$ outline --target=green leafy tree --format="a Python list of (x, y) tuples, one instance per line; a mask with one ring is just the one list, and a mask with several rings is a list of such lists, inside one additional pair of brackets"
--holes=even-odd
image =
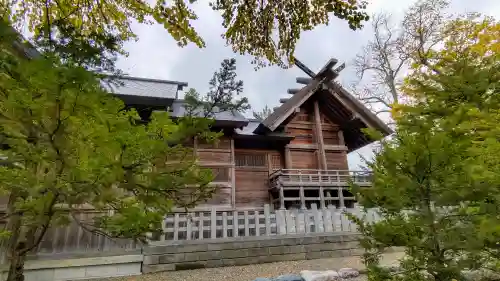
[[(56, 227), (74, 221), (86, 230), (110, 237), (125, 238), (146, 242), (146, 233), (162, 233), (161, 220), (174, 207), (190, 208), (212, 197), (216, 187), (209, 185), (213, 178), (210, 170), (199, 168), (191, 148), (181, 145), (194, 137), (216, 139), (217, 133), (209, 133), (213, 120), (193, 115), (172, 119), (167, 112), (154, 112), (149, 123), (143, 124), (135, 110), (124, 110), (124, 104), (103, 90), (96, 75), (88, 71), (75, 60), (60, 56), (56, 53), (47, 53), (40, 58), (28, 60), (13, 51), (11, 43), (14, 35), (4, 25), (0, 30), (0, 134), (1, 154), (7, 164), (0, 167), (0, 195), (9, 197), (8, 209), (2, 219), (7, 219), (7, 224), (0, 236), (4, 237), (3, 246), (10, 260), (9, 281), (23, 281), (23, 271), (26, 255), (38, 246), (49, 227)], [(81, 221), (77, 215), (83, 207), (92, 207), (103, 215), (89, 221)], [(83, 54), (78, 54), (77, 58), (84, 58)]]
[[(383, 219), (375, 223), (353, 218), (359, 224), (362, 235), (361, 244), (367, 250), (364, 259), (369, 271), (369, 280), (463, 280), (467, 271), (486, 267), (499, 272), (500, 207), (500, 147), (498, 127), (500, 120), (500, 46), (498, 40), (500, 33), (500, 24), (493, 19), (471, 16), (448, 22), (443, 30), (444, 48), (438, 51), (432, 51), (423, 59), (414, 62), (412, 71), (406, 79), (402, 92), (412, 98), (410, 103), (393, 107), (393, 116), (397, 123), (396, 134), (389, 140), (383, 141), (383, 148), (370, 165), (374, 174), (373, 187), (368, 189), (353, 188), (361, 205), (367, 208), (377, 207)], [(406, 255), (401, 264), (401, 273), (392, 273), (378, 266), (379, 255), (386, 247), (404, 247)]]
[[(223, 36), (236, 53), (255, 55), (255, 62), (262, 65), (267, 62), (284, 66), (292, 57), (296, 45), (302, 31), (312, 30), (316, 26), (329, 23), (329, 15), (345, 20), (352, 29), (359, 29), (368, 18), (365, 10), (366, 2), (362, 0), (334, 0), (306, 2), (281, 1), (273, 0), (264, 2), (255, 0), (245, 1), (214, 0), (209, 2), (210, 6), (222, 15), (222, 23), (225, 30)], [(0, 16), (14, 22), (16, 27), (26, 26), (36, 35), (60, 21), (66, 21), (71, 29), (78, 30), (84, 35), (112, 33), (122, 40), (134, 39), (138, 38), (131, 28), (131, 23), (136, 21), (142, 24), (162, 24), (172, 37), (182, 46), (192, 42), (202, 48), (206, 44), (193, 27), (192, 23), (199, 18), (191, 8), (197, 1), (178, 0), (174, 1), (146, 1), (142, 0), (108, 1), (47, 0), (42, 2), (35, 0), (0, 0)]]
[(253, 114), (254, 118), (258, 120), (262, 121), (268, 117), (273, 112), (271, 108), (270, 108), (266, 105), (262, 110), (258, 112), (254, 111)]

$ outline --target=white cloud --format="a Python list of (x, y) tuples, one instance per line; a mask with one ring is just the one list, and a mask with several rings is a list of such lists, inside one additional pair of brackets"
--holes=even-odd
[[(251, 57), (234, 54), (221, 37), (223, 30), (219, 14), (215, 12), (203, 1), (199, 1), (194, 7), (200, 19), (193, 24), (197, 30), (206, 41), (207, 47), (202, 50), (193, 45), (180, 48), (163, 27), (158, 25), (149, 26), (143, 25), (134, 25), (134, 30), (139, 36), (139, 41), (127, 43), (126, 48), (131, 55), (127, 58), (123, 58), (118, 62), (118, 66), (127, 73), (134, 76), (184, 81), (201, 92), (205, 92), (209, 80), (224, 58), (235, 57), (238, 63), (238, 76), (245, 82), (245, 89), (244, 93), (249, 99), (254, 109), (258, 110), (268, 103), (271, 107), (279, 105), (279, 98), (287, 96), (286, 89), (297, 87), (295, 77), (304, 75), (299, 69), (293, 68), (284, 70), (277, 67), (271, 67), (255, 71), (250, 63)], [(327, 60), (334, 57), (347, 63), (347, 68), (342, 72), (341, 81), (346, 82), (353, 80), (353, 72), (349, 64), (365, 42), (371, 38), (371, 31), (368, 23), (363, 30), (357, 31), (350, 30), (345, 22), (334, 18), (328, 26), (321, 26), (312, 31), (304, 33), (296, 49), (296, 56), (314, 71), (320, 69)], [(456, 0), (452, 2), (452, 12), (480, 12), (500, 18), (500, 0)], [(368, 8), (369, 13), (384, 11), (391, 13), (395, 18), (400, 17), (406, 8), (415, 1), (411, 0), (372, 0)], [(371, 146), (359, 150), (349, 155), (349, 166), (355, 170), (362, 162), (358, 154), (370, 157)]]

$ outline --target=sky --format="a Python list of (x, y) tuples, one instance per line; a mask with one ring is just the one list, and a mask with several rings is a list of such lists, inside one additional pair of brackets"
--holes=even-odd
[[(266, 104), (271, 107), (280, 106), (279, 99), (288, 97), (287, 88), (298, 88), (294, 78), (305, 75), (297, 67), (282, 69), (278, 67), (267, 67), (256, 71), (250, 63), (252, 57), (235, 54), (221, 37), (223, 30), (220, 15), (208, 6), (208, 1), (199, 1), (193, 7), (199, 18), (193, 25), (206, 42), (206, 47), (201, 49), (192, 44), (181, 49), (161, 25), (133, 25), (133, 30), (139, 37), (138, 41), (128, 42), (125, 47), (130, 56), (118, 60), (117, 66), (130, 76), (181, 81), (189, 83), (188, 88), (195, 88), (201, 93), (206, 92), (209, 80), (225, 58), (237, 58), (237, 77), (245, 82), (243, 95), (248, 98), (253, 110), (260, 111)], [(332, 17), (329, 26), (320, 26), (311, 31), (302, 33), (294, 55), (311, 69), (316, 72), (332, 57), (346, 63), (346, 69), (342, 71), (338, 81), (347, 86), (356, 79), (352, 66), (352, 60), (373, 35), (368, 22), (362, 30), (352, 31), (344, 21)], [(478, 12), (500, 19), (500, 0), (451, 0), (450, 11), (454, 13)], [(404, 12), (416, 0), (369, 0), (368, 14), (383, 12), (390, 13), (395, 21), (401, 18)], [(370, 145), (348, 154), (349, 168), (355, 170), (365, 165), (363, 158), (371, 159), (373, 147)]]

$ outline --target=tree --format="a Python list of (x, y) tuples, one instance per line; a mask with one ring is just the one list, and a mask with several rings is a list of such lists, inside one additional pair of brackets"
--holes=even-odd
[[(148, 125), (143, 123), (135, 110), (125, 110), (122, 102), (105, 92), (99, 82), (98, 77), (70, 59), (63, 59), (55, 53), (47, 53), (40, 58), (28, 60), (15, 54), (11, 47), (12, 33), (2, 25), (0, 31), (0, 131), (1, 155), (9, 164), (0, 167), (0, 194), (9, 196), (8, 208), (2, 219), (7, 219), (7, 227), (0, 232), (0, 237), (8, 237), (3, 246), (10, 258), (9, 281), (23, 281), (23, 268), (27, 253), (38, 246), (49, 227), (63, 225), (73, 220), (85, 230), (114, 238), (128, 238), (146, 242), (146, 233), (157, 233), (162, 231), (161, 221), (174, 206), (189, 208), (212, 197), (216, 187), (209, 185), (213, 178), (210, 170), (198, 167), (191, 148), (182, 144), (194, 137), (202, 138), (208, 141), (216, 139), (218, 133), (210, 133), (211, 119), (190, 115), (172, 120), (166, 112), (154, 112)], [(91, 221), (82, 221), (76, 215), (82, 206), (94, 208), (103, 214)], [(221, 100), (227, 101), (223, 91)]]
[(363, 48), (353, 61), (359, 80), (357, 94), (362, 101), (371, 107), (377, 114), (387, 112), (391, 109), (393, 104), (398, 104), (404, 98), (399, 90), (403, 80), (404, 73), (409, 69), (411, 61), (419, 61), (424, 58), (443, 40), (441, 31), (444, 27), (445, 21), (449, 16), (445, 11), (449, 4), (447, 0), (420, 0), (407, 10), (401, 22), (395, 26), (390, 15), (382, 13), (375, 16), (372, 25), (374, 36)]
[(236, 60), (232, 58), (230, 59), (225, 59), (221, 62), (221, 66), (219, 70), (214, 72), (213, 76), (209, 82), (209, 91), (202, 97), (193, 89), (189, 90), (185, 98), (188, 103), (187, 109), (190, 114), (197, 114), (206, 117), (213, 117), (213, 114), (217, 112), (242, 112), (249, 109), (248, 99), (244, 97), (237, 99), (243, 92), (243, 80), (237, 80), (236, 67)]
[[(255, 62), (264, 65), (266, 60), (270, 63), (285, 66), (287, 61), (291, 61), (301, 31), (311, 30), (316, 26), (329, 23), (329, 15), (333, 13), (335, 17), (346, 20), (352, 30), (359, 29), (368, 18), (365, 12), (366, 2), (362, 0), (336, 0), (307, 2), (271, 1), (249, 1), (239, 2), (224, 0), (215, 0), (210, 2), (211, 8), (222, 14), (223, 26), (226, 30), (223, 36), (236, 53), (255, 55)], [(147, 1), (128, 0), (124, 1), (81, 1), (71, 0), (67, 1), (47, 0), (42, 3), (36, 0), (1, 0), (0, 5), (1, 16), (14, 22), (16, 27), (26, 26), (36, 35), (44, 29), (50, 29), (53, 24), (62, 20), (68, 23), (72, 29), (80, 30), (83, 35), (99, 33), (113, 34), (122, 40), (137, 39), (130, 26), (135, 21), (144, 24), (158, 23), (162, 25), (182, 47), (191, 42), (202, 48), (206, 44), (191, 25), (198, 17), (191, 8), (196, 1), (175, 0), (170, 2), (155, 1), (151, 4)]]
[[(444, 48), (439, 51), (430, 52), (423, 60), (413, 61), (412, 69), (401, 92), (411, 98), (411, 102), (393, 108), (393, 116), (396, 121), (397, 129), (393, 139), (383, 141), (383, 148), (370, 165), (374, 173), (373, 187), (368, 189), (353, 188), (361, 205), (366, 208), (377, 207), (383, 220), (373, 223), (351, 217), (359, 224), (362, 235), (361, 244), (367, 250), (363, 259), (369, 270), (369, 280), (464, 280), (466, 270), (488, 268), (500, 272), (499, 254), (500, 228), (500, 166), (498, 134), (498, 123), (500, 119), (500, 46), (497, 39), (500, 35), (500, 23), (490, 18), (465, 17), (448, 22), (441, 35), (444, 39)], [(392, 246), (404, 247), (406, 255), (401, 264), (401, 271), (395, 274), (378, 266), (378, 260), (383, 249)]]
[(261, 110), (263, 111), (258, 112), (254, 111), (253, 114), (254, 118), (260, 121), (262, 121), (268, 117), (273, 112), (267, 105)]

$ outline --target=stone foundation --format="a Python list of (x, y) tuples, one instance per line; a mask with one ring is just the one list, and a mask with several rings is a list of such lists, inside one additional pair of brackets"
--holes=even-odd
[(221, 243), (220, 239), (216, 240), (176, 241), (177, 243), (161, 245), (157, 244), (144, 248), (143, 273), (201, 268), (241, 265), (297, 260), (326, 258), (361, 255), (362, 251), (357, 240), (360, 235), (352, 234), (333, 234), (289, 235), (285, 236), (241, 238), (228, 238)]

